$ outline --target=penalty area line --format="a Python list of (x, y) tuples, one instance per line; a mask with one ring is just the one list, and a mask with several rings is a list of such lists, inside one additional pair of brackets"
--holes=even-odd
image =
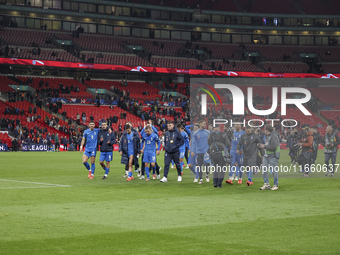
[(0, 181), (12, 182), (23, 183), (30, 184), (45, 185), (45, 187), (71, 187), (71, 185), (54, 184), (46, 183), (36, 182), (22, 181), (16, 180), (0, 179)]

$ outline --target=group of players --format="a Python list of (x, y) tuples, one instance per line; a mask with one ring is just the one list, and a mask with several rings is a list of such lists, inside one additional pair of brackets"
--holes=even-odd
[[(203, 184), (203, 173), (205, 173), (206, 182), (210, 182), (209, 171), (213, 173), (213, 181), (214, 187), (221, 187), (226, 173), (228, 174), (226, 183), (231, 184), (236, 180), (238, 184), (242, 184), (243, 173), (247, 174), (247, 186), (253, 185), (252, 176), (262, 167), (264, 185), (259, 189), (263, 190), (267, 189), (278, 190), (278, 173), (277, 168), (280, 155), (280, 141), (277, 133), (270, 124), (265, 127), (265, 134), (261, 135), (249, 125), (243, 130), (240, 124), (235, 125), (231, 137), (221, 130), (220, 125), (206, 130), (206, 120), (201, 120), (193, 125), (183, 126), (170, 121), (167, 125), (167, 130), (161, 140), (158, 135), (158, 130), (153, 126), (151, 121), (143, 129), (140, 134), (135, 130), (130, 122), (126, 123), (123, 134), (119, 142), (119, 151), (121, 158), (121, 163), (125, 165), (125, 175), (126, 181), (134, 180), (133, 167), (137, 170), (139, 179), (150, 180), (152, 169), (152, 177), (166, 183), (171, 163), (175, 165), (177, 170), (177, 181), (182, 181), (184, 158), (186, 158), (188, 168), (195, 174), (194, 183)], [(95, 129), (95, 122), (90, 122), (89, 127), (84, 133), (80, 148), (81, 153), (86, 142), (85, 151), (83, 155), (83, 163), (88, 171), (88, 178), (93, 179), (95, 170), (95, 161), (97, 146), (100, 145), (100, 163), (106, 174), (101, 178), (106, 180), (110, 169), (110, 163), (113, 157), (113, 145), (117, 139), (105, 121), (100, 129)], [(329, 126), (325, 138), (327, 140), (325, 153), (333, 153), (332, 155), (326, 155), (326, 165), (330, 158), (335, 165), (336, 150), (334, 154), (333, 152), (340, 142)], [(160, 152), (162, 139), (164, 154), (164, 176), (160, 178), (160, 168), (157, 162), (157, 156)], [(309, 152), (312, 148), (311, 137), (307, 136), (299, 144)], [(274, 180), (274, 187), (269, 186), (269, 173), (273, 174)], [(308, 170), (304, 169), (306, 163), (303, 163), (304, 175), (308, 174)], [(141, 170), (139, 164), (139, 158), (142, 159)], [(91, 167), (87, 162), (91, 157)], [(228, 164), (230, 168), (225, 168)]]

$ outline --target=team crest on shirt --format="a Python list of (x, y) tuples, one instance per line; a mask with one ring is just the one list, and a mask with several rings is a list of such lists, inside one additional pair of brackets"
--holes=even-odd
[(96, 132), (94, 132), (94, 135), (96, 135)]

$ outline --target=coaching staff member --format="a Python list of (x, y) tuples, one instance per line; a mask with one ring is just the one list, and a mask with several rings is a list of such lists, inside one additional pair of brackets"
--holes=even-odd
[(179, 161), (179, 148), (184, 144), (184, 140), (182, 135), (175, 126), (175, 125), (174, 121), (170, 121), (167, 125), (168, 130), (165, 132), (164, 137), (164, 147), (165, 151), (164, 162), (165, 166), (164, 167), (164, 177), (159, 181), (162, 182), (167, 182), (167, 178), (171, 161), (172, 159), (175, 163), (177, 169), (178, 177), (177, 181), (182, 181), (181, 172), (181, 167)]

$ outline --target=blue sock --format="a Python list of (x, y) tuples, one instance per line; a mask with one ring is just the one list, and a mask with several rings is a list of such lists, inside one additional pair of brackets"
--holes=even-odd
[(91, 164), (91, 173), (94, 174), (95, 170), (95, 163)]
[(147, 178), (150, 178), (149, 172), (150, 174), (149, 169), (149, 167), (145, 167), (145, 170)]
[(109, 173), (110, 169), (106, 167), (105, 168), (105, 174), (107, 175)]
[(190, 169), (195, 175), (195, 178), (198, 179), (199, 175), (197, 171), (196, 172), (196, 168), (194, 164)]
[(83, 163), (85, 167), (89, 170), (90, 170), (90, 166), (88, 162), (84, 162), (86, 163)]
[(237, 166), (237, 168), (239, 172), (239, 178), (243, 179), (242, 178), (243, 174), (243, 169), (239, 166)]
[(182, 173), (183, 171), (184, 162), (180, 162), (181, 170)]
[(253, 171), (251, 170), (249, 170), (248, 175), (248, 181), (252, 182)]
[(155, 174), (156, 170), (156, 166), (152, 167), (153, 174)]
[(172, 159), (171, 165), (172, 163), (172, 168), (174, 165), (174, 161)]
[(129, 172), (128, 175), (128, 177), (132, 177), (132, 172)]
[(235, 169), (236, 171), (236, 166), (234, 165), (232, 165), (229, 172), (229, 178), (233, 177), (231, 176), (236, 172)]

